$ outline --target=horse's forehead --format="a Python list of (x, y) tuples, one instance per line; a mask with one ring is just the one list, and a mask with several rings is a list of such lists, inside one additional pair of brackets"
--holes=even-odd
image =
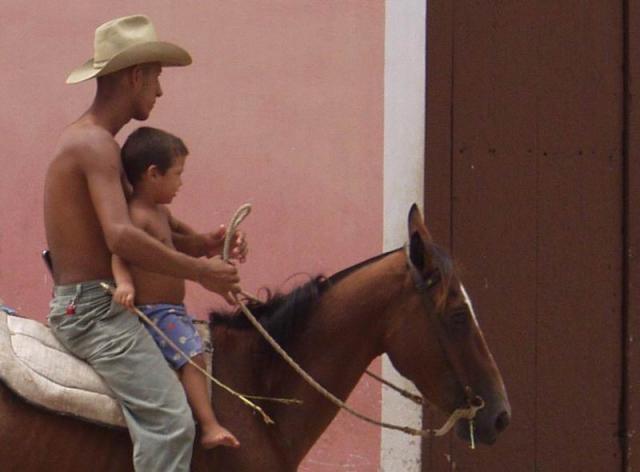
[(478, 324), (478, 320), (475, 313), (473, 306), (473, 305), (463, 284), (461, 282), (460, 284), (460, 288), (463, 295), (464, 301), (466, 305), (467, 305), (472, 316), (476, 324)]

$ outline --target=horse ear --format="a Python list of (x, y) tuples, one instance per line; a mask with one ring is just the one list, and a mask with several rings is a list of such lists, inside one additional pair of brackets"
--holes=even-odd
[(409, 239), (411, 239), (411, 235), (415, 232), (419, 233), (422, 238), (424, 242), (432, 242), (432, 238), (425, 224), (421, 213), (416, 203), (414, 203), (411, 207), (409, 212), (408, 221)]
[(409, 244), (409, 257), (413, 265), (421, 272), (423, 272), (425, 267), (425, 250), (424, 245), (420, 236), (416, 231), (410, 235)]
[(410, 210), (408, 218), (409, 244), (409, 254), (411, 261), (418, 270), (425, 271), (426, 267), (430, 262), (430, 258), (427, 252), (428, 243), (431, 243), (431, 237), (425, 225), (420, 210), (414, 202)]

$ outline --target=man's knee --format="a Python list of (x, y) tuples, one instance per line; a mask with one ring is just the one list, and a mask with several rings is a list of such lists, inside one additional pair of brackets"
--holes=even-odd
[(171, 419), (171, 430), (177, 441), (185, 441), (194, 442), (196, 431), (195, 424), (192, 413), (188, 406), (182, 409), (179, 413), (175, 414)]
[(162, 434), (144, 438), (132, 435), (134, 442), (134, 463), (136, 471), (189, 471), (195, 437), (195, 426), (193, 418), (189, 410), (188, 414), (158, 415), (165, 420)]
[(182, 415), (182, 427), (184, 438), (190, 442), (194, 441), (196, 433), (196, 429), (194, 420), (190, 410), (187, 415)]

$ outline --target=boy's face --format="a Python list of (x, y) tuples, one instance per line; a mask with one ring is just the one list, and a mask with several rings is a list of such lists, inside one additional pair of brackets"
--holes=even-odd
[(163, 176), (160, 172), (157, 176), (156, 187), (156, 197), (155, 199), (158, 204), (169, 204), (173, 199), (182, 185), (181, 176), (183, 172), (186, 159), (186, 156), (175, 156), (172, 164)]

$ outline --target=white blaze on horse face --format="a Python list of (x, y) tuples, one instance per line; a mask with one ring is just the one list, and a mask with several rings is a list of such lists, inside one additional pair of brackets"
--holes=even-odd
[(460, 288), (466, 303), (468, 305), (469, 309), (469, 310), (476, 325), (478, 325), (478, 321), (471, 301), (469, 297), (463, 284), (461, 282), (460, 284)]

